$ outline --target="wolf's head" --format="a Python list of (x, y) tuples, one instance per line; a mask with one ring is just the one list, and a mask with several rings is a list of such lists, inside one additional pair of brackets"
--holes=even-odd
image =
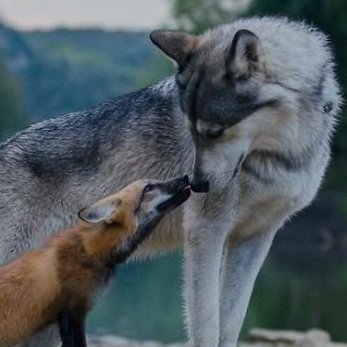
[(196, 121), (199, 133), (211, 138), (218, 137), (223, 134), (223, 130), (237, 123), (257, 110), (261, 108), (272, 106), (277, 101), (266, 95), (262, 95), (261, 91), (267, 78), (265, 58), (261, 43), (257, 36), (250, 31), (244, 29), (236, 32), (233, 38), (228, 46), (211, 39), (207, 36), (195, 36), (185, 33), (170, 31), (156, 31), (151, 34), (151, 40), (168, 55), (177, 62), (179, 69), (177, 76), (177, 81), (181, 94), (183, 111), (189, 116), (191, 121)]
[(123, 262), (137, 247), (155, 228), (161, 219), (168, 213), (180, 205), (190, 197), (190, 190), (188, 176), (184, 177), (163, 181), (139, 180), (124, 188), (117, 193), (101, 200), (86, 208), (82, 209), (79, 213), (79, 217), (84, 221), (91, 224), (91, 228), (94, 232), (94, 246), (106, 254), (111, 253), (110, 262)]
[[(230, 142), (230, 138), (241, 137), (248, 139), (248, 148), (270, 151), (286, 151), (300, 141), (300, 146), (306, 146), (312, 139), (300, 133), (299, 128), (312, 121), (312, 112), (323, 114), (324, 98), (324, 82), (336, 94), (333, 78), (331, 58), (324, 35), (296, 23), (272, 19), (249, 19), (218, 27), (198, 36), (176, 31), (155, 31), (150, 34), (151, 41), (178, 64), (176, 79), (180, 94), (181, 106), (188, 119), (196, 147), (196, 157), (193, 182), (202, 179), (203, 174), (199, 164), (202, 160), (202, 153), (216, 144)], [(324, 117), (316, 116), (315, 125), (307, 124), (307, 129), (321, 127)]]

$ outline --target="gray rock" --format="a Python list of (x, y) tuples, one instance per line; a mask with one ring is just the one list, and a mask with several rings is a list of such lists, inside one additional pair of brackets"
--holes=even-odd
[[(289, 331), (280, 331), (264, 329), (253, 329), (249, 335), (249, 341), (240, 343), (240, 347), (347, 347), (347, 344), (343, 343), (336, 343), (332, 342), (329, 334), (324, 331), (315, 329), (307, 332)], [(184, 343), (165, 344), (149, 341), (145, 342), (141, 342), (119, 337), (109, 335), (107, 336), (92, 336), (88, 338), (88, 346), (91, 347), (188, 347), (188, 345)]]

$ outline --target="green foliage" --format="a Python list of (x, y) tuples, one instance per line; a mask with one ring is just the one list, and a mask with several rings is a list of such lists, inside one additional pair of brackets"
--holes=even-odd
[(23, 76), (26, 81), (26, 105), (30, 113), (40, 118), (45, 118), (53, 115), (82, 109), (96, 104), (106, 99), (132, 91), (137, 87), (144, 87), (141, 83), (152, 82), (157, 70), (155, 65), (151, 64), (156, 49), (149, 43), (148, 35), (144, 33), (128, 32), (109, 32), (101, 30), (70, 30), (60, 29), (49, 32), (28, 32), (23, 34), (27, 42), (31, 48), (36, 59), (36, 65), (30, 67), (30, 73)]
[(339, 204), (338, 206), (340, 211), (339, 212), (343, 215), (347, 216), (347, 196), (342, 196), (339, 200)]
[(244, 6), (245, 0), (174, 0), (172, 8), (173, 16), (179, 29), (182, 29), (190, 32), (199, 33), (210, 27), (221, 23), (230, 21), (240, 13)]
[[(27, 123), (34, 121), (73, 111), (81, 110), (113, 97), (141, 88), (157, 81), (173, 72), (172, 63), (150, 43), (147, 33), (127, 32), (112, 32), (94, 29), (78, 30), (59, 29), (47, 32), (40, 31), (30, 32), (18, 32), (6, 26), (0, 24), (0, 49), (7, 66), (11, 66), (11, 78), (2, 68), (1, 73), (7, 75), (1, 79), (6, 87), (2, 91), (13, 96), (2, 96), (2, 103), (18, 109), (1, 113), (3, 124), (1, 132), (3, 137), (7, 136), (22, 127), (21, 118), (18, 112), (21, 104), (27, 116)], [(21, 92), (21, 102), (10, 102), (18, 92), (19, 88)]]
[(320, 328), (329, 332), (334, 340), (341, 341), (345, 341), (347, 337), (346, 332), (347, 317), (345, 313), (345, 306), (340, 304), (345, 301), (345, 297), (347, 289), (347, 270), (346, 266), (336, 266), (330, 270), (323, 267), (321, 273), (316, 274), (308, 273), (301, 275), (296, 272), (290, 273), (284, 270), (282, 264), (274, 267), (269, 260), (263, 269), (255, 286), (246, 323), (243, 330), (248, 332), (251, 327), (260, 326), (271, 329), (308, 330), (314, 328)]
[(345, 43), (347, 39), (347, 2), (344, 0), (284, 0), (280, 1), (274, 0), (254, 0), (247, 14), (248, 15), (284, 15), (297, 20), (303, 20), (308, 23), (311, 23), (329, 35), (332, 44), (335, 49), (338, 62), (338, 69), (340, 80), (346, 90), (347, 85), (347, 65), (344, 63), (347, 58), (347, 49)]
[(162, 79), (175, 73), (175, 68), (173, 62), (168, 59), (163, 53), (158, 51), (154, 55), (152, 59), (148, 61), (144, 64), (142, 72), (139, 71), (138, 75), (134, 82), (134, 89), (144, 88), (143, 87), (154, 83)]
[(5, 138), (19, 129), (25, 124), (25, 119), (23, 116), (19, 94), (18, 87), (14, 79), (10, 76), (2, 62), (0, 62), (0, 139)]

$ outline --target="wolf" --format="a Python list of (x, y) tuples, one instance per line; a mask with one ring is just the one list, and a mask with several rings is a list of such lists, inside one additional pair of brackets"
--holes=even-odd
[[(139, 178), (165, 179), (187, 173), (192, 175), (192, 190), (205, 193), (193, 194), (186, 205), (163, 219), (149, 239), (141, 245), (134, 257), (142, 257), (176, 247), (184, 248), (184, 290), (186, 319), (190, 345), (196, 347), (232, 347), (236, 346), (255, 280), (277, 231), (289, 217), (309, 204), (317, 193), (330, 158), (330, 142), (341, 103), (341, 98), (334, 70), (334, 59), (326, 36), (310, 26), (280, 18), (265, 17), (240, 19), (211, 29), (197, 36), (177, 31), (155, 31), (150, 36), (152, 42), (178, 64), (177, 73), (155, 84), (84, 111), (69, 114), (34, 125), (10, 138), (0, 146), (0, 262), (5, 263), (29, 249), (39, 247), (44, 238), (75, 222), (77, 210)], [(47, 332), (31, 341), (33, 346), (52, 346), (52, 336)]]

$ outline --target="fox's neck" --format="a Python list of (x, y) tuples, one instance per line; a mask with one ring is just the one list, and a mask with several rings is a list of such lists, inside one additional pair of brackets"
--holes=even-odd
[[(107, 266), (107, 267), (115, 265), (117, 259), (115, 257), (117, 250), (119, 246), (122, 242), (122, 235), (124, 234), (124, 230), (107, 230), (108, 227), (102, 224), (91, 225), (84, 223), (80, 223), (78, 229), (78, 233), (85, 252), (88, 257), (95, 263), (103, 267)], [(117, 229), (117, 226), (113, 227)]]

